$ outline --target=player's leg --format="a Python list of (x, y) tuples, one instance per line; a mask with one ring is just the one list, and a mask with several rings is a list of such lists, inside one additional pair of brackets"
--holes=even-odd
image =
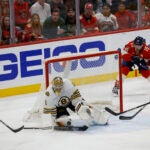
[(143, 77), (148, 79), (150, 76), (150, 70), (140, 70), (140, 74), (141, 73)]
[(76, 107), (76, 111), (78, 115), (79, 115), (82, 120), (85, 120), (88, 125), (98, 124), (99, 125), (106, 125), (108, 122), (109, 114), (103, 109), (100, 110), (95, 108), (94, 106), (90, 105), (83, 104), (79, 102)]
[(119, 87), (120, 89), (119, 80), (117, 76), (117, 80), (116, 78), (112, 91), (112, 92), (114, 95), (118, 95)]
[(92, 119), (92, 124), (97, 125), (107, 125), (109, 120), (109, 113), (105, 111), (105, 109), (100, 108), (102, 109), (98, 109), (93, 106), (92, 111), (92, 115), (93, 121)]
[[(112, 91), (112, 92), (114, 95), (114, 96), (119, 94), (120, 85), (119, 84), (119, 76), (117, 76), (117, 77), (114, 84)], [(123, 83), (126, 78), (126, 75), (122, 74), (122, 81)], [(128, 73), (130, 71), (129, 69)]]
[(138, 66), (139, 70), (139, 73), (141, 73), (143, 77), (148, 79), (150, 76), (150, 65), (149, 67), (150, 62), (143, 59), (142, 59), (139, 64)]
[(150, 77), (149, 75), (148, 80), (150, 83)]
[[(121, 70), (122, 68), (122, 80), (123, 82), (126, 78), (126, 77), (130, 71), (134, 70), (135, 69), (135, 65), (131, 62), (129, 62), (123, 61), (122, 66)], [(116, 97), (119, 93), (120, 86), (119, 83), (119, 77), (117, 77), (115, 81), (113, 89), (112, 88), (112, 92)]]

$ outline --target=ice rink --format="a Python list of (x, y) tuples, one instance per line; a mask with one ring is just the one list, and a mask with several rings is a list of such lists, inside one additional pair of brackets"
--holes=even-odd
[[(58, 150), (62, 149), (67, 150), (150, 150), (150, 105), (148, 105), (145, 109), (132, 120), (119, 120), (119, 118), (115, 116), (110, 115), (109, 125), (105, 126), (95, 126), (90, 127), (87, 131), (73, 131), (75, 132), (67, 131), (62, 131), (40, 130), (23, 130), (17, 133), (12, 132), (1, 123), (0, 124), (0, 150)], [(17, 128), (23, 125), (26, 125), (22, 120), (24, 113), (31, 108), (34, 103), (36, 99), (36, 95), (32, 95), (15, 97), (7, 99), (0, 99), (0, 120), (2, 120), (13, 128)], [(150, 101), (150, 82), (149, 82), (141, 77), (137, 77), (137, 78), (125, 80), (123, 85), (124, 91), (124, 110), (131, 108)], [(93, 86), (92, 89), (101, 92), (101, 89), (102, 88), (111, 92), (112, 87), (108, 84), (109, 85), (102, 84), (102, 87)], [(93, 97), (93, 94), (86, 92), (86, 89), (81, 89), (81, 95), (82, 93), (88, 97)], [(105, 96), (105, 92), (102, 92), (100, 98), (103, 98)], [(134, 114), (136, 110), (126, 114), (126, 115), (130, 115)], [(114, 99), (111, 94), (110, 98)]]

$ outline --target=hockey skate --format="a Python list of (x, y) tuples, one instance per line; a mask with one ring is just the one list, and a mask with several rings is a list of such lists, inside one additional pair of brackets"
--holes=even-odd
[(113, 86), (112, 92), (114, 96), (118, 96), (120, 87), (119, 86), (119, 81), (117, 79), (115, 82), (114, 88)]

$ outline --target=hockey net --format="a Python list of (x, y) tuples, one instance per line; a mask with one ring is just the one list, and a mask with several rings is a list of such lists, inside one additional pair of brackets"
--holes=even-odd
[[(44, 73), (44, 80), (42, 84), (41, 83), (41, 88), (39, 94), (38, 99), (32, 109), (32, 112), (38, 112), (42, 113), (42, 108), (44, 100), (44, 92), (46, 88), (50, 85), (53, 78), (57, 76), (70, 79), (78, 88), (79, 89), (82, 96), (88, 103), (91, 103), (98, 106), (98, 105), (109, 106), (119, 111), (123, 111), (122, 87), (122, 82), (120, 66), (121, 66), (121, 56), (120, 51), (100, 51), (102, 52), (86, 53), (82, 53), (63, 56), (55, 57), (48, 59), (44, 61), (44, 69), (43, 67)], [(114, 97), (112, 93), (112, 89), (114, 85), (114, 82), (117, 76), (119, 76), (120, 88), (120, 93), (118, 97)]]

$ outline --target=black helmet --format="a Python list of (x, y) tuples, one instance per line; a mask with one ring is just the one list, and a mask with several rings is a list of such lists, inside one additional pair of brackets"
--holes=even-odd
[(143, 37), (137, 36), (134, 40), (134, 44), (137, 45), (141, 46), (145, 41), (145, 39), (141, 38)]

